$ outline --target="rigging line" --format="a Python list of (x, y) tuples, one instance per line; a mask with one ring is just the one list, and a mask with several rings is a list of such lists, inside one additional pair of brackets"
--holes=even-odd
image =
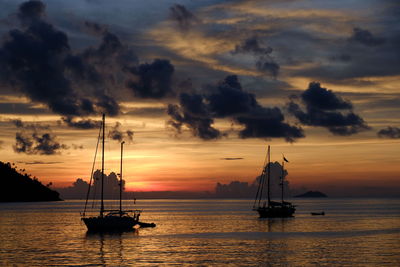
[(97, 153), (100, 137), (101, 132), (101, 128), (100, 128), (98, 137), (96, 147), (94, 158), (93, 165), (92, 163), (92, 168), (90, 178), (89, 185), (87, 193), (86, 198), (84, 209), (83, 216), (85, 216), (87, 205), (89, 197), (91, 186), (93, 178), (93, 175), (94, 169)]
[(267, 162), (267, 158), (268, 154), (266, 154), (264, 161), (263, 167), (262, 168), (262, 172), (260, 178), (259, 185), (258, 187), (256, 196), (253, 207), (255, 207), (255, 205), (258, 199), (258, 204), (260, 207), (260, 202), (262, 198), (262, 193), (265, 182), (265, 167)]

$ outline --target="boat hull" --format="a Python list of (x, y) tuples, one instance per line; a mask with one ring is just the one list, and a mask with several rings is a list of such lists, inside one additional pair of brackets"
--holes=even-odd
[(276, 218), (293, 217), (293, 216), (295, 212), (295, 207), (293, 206), (270, 206), (268, 207), (259, 207), (257, 210), (258, 213), (260, 218)]
[(138, 224), (138, 221), (134, 218), (126, 216), (105, 216), (103, 217), (96, 217), (82, 218), (82, 219), (87, 227), (88, 231), (93, 232), (115, 232), (128, 231), (132, 231), (134, 226)]

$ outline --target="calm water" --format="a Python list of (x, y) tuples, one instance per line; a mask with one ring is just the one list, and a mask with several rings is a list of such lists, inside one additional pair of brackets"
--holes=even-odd
[[(158, 266), (163, 265), (226, 266), (400, 266), (400, 199), (341, 199), (307, 200), (295, 199), (298, 208), (295, 218), (283, 219), (259, 219), (251, 209), (251, 200), (139, 200), (136, 207), (143, 209), (142, 220), (146, 222), (156, 222), (157, 228), (140, 229), (134, 232), (119, 234), (87, 234), (79, 214), (83, 205), (83, 201), (70, 201), (47, 203), (0, 203), (0, 266), (126, 266)], [(326, 216), (311, 216), (310, 212), (325, 211)]]

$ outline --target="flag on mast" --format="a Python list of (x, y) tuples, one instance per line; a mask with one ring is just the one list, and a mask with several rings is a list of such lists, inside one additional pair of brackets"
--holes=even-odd
[(289, 162), (283, 155), (283, 160), (289, 163)]

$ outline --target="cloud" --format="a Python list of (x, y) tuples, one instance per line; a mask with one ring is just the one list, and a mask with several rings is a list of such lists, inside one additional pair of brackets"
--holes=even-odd
[(260, 138), (283, 137), (288, 141), (293, 141), (297, 138), (304, 137), (302, 129), (296, 126), (292, 126), (284, 122), (284, 116), (279, 108), (275, 107), (271, 108), (267, 107), (262, 107), (257, 101), (254, 95), (243, 90), (237, 76), (233, 75), (227, 77), (217, 85), (210, 93), (203, 95), (182, 93), (180, 96), (180, 105), (169, 105), (168, 112), (172, 119), (168, 122), (179, 132), (184, 124), (192, 131), (193, 135), (205, 140), (217, 139), (226, 134), (222, 133), (211, 125), (214, 123), (214, 118), (227, 118), (244, 127), (239, 133), (239, 137), (244, 138)]
[(377, 134), (379, 137), (384, 138), (399, 139), (400, 137), (400, 128), (396, 127), (393, 127), (389, 126), (388, 127), (380, 130)]
[(353, 29), (353, 34), (348, 40), (351, 42), (357, 42), (367, 46), (378, 46), (383, 44), (386, 40), (383, 38), (376, 37), (368, 30), (362, 29), (357, 27)]
[(10, 122), (12, 122), (17, 128), (21, 129), (25, 129), (29, 130), (36, 131), (40, 129), (44, 129), (47, 130), (51, 127), (48, 125), (44, 125), (37, 123), (28, 123), (24, 122), (20, 119), (11, 119)]
[(215, 117), (226, 117), (239, 114), (247, 113), (259, 107), (259, 105), (254, 94), (244, 91), (236, 75), (230, 75), (218, 84), (216, 90), (205, 97), (208, 103), (209, 108)]
[[(45, 12), (45, 4), (40, 1), (29, 1), (19, 5), (18, 16), (22, 25), (21, 29), (10, 30), (6, 36), (5, 40), (0, 48), (0, 80), (4, 85), (16, 88), (22, 92), (33, 101), (46, 104), (53, 112), (67, 116), (84, 116), (100, 112), (106, 112), (113, 116), (119, 112), (119, 107), (117, 102), (101, 88), (104, 87), (105, 77), (92, 62), (94, 57), (109, 56), (119, 47), (115, 36), (107, 33), (98, 49), (88, 49), (99, 52), (89, 60), (88, 52), (81, 54), (73, 54), (69, 44), (68, 36), (43, 19)], [(79, 83), (84, 83), (86, 87), (94, 87), (94, 94), (87, 90), (78, 90), (74, 87)]]
[[(325, 47), (325, 49), (320, 53), (307, 50), (302, 53), (313, 56), (308, 56), (313, 63), (300, 69), (294, 70), (291, 75), (311, 78), (316, 80), (320, 80), (334, 82), (341, 82), (349, 84), (349, 82), (359, 82), (360, 78), (366, 78), (384, 76), (394, 76), (400, 74), (400, 53), (398, 48), (400, 44), (400, 34), (394, 25), (399, 23), (398, 18), (389, 18), (392, 16), (385, 13), (377, 17), (379, 26), (384, 29), (376, 34), (372, 34), (369, 30), (358, 27), (353, 29), (351, 35), (347, 38), (341, 38), (333, 37), (319, 41), (319, 47)], [(390, 21), (397, 22), (392, 24)]]
[(88, 191), (89, 185), (87, 182), (80, 178), (78, 178), (71, 186), (64, 188), (57, 188), (57, 190), (60, 194), (60, 195), (63, 199), (72, 198), (78, 198), (82, 199), (86, 198), (87, 193)]
[(133, 141), (133, 138), (134, 132), (130, 130), (125, 131), (125, 132), (120, 129), (122, 123), (116, 122), (114, 127), (112, 127), (110, 131), (108, 133), (108, 137), (112, 139), (120, 142), (124, 141), (131, 142)]
[[(215, 193), (216, 197), (231, 197), (235, 198), (239, 197), (248, 198), (254, 198), (256, 194), (258, 186), (261, 180), (261, 176), (257, 176), (252, 183), (236, 181), (233, 181), (226, 184), (217, 183), (215, 189)], [(277, 162), (271, 162), (269, 166), (271, 167), (270, 186), (271, 184), (271, 197), (281, 197), (281, 185), (282, 166)], [(285, 195), (289, 195), (291, 190), (289, 186), (289, 182), (286, 180), (284, 180), (284, 189)], [(288, 174), (287, 170), (284, 170), (284, 176), (285, 178)], [(262, 196), (266, 197), (266, 192), (262, 192)], [(266, 171), (263, 173), (267, 173), (267, 169)]]
[(142, 98), (153, 98), (158, 99), (173, 95), (172, 82), (172, 76), (174, 72), (174, 67), (168, 60), (162, 59), (156, 59), (151, 63), (145, 63), (140, 65), (136, 67), (130, 68), (131, 73), (135, 77), (127, 82), (127, 87), (131, 89), (135, 96)]
[(43, 161), (35, 161), (27, 162), (21, 161), (17, 161), (17, 163), (22, 163), (28, 165), (40, 165), (44, 164), (42, 165), (57, 164), (62, 163), (64, 162), (52, 161), (47, 162)]
[(21, 22), (29, 24), (30, 23), (35, 20), (38, 20), (44, 16), (45, 12), (45, 6), (43, 2), (34, 0), (30, 0), (21, 4), (18, 12), (17, 15)]
[(247, 114), (242, 115), (235, 118), (236, 122), (245, 126), (245, 128), (239, 132), (239, 138), (261, 138), (284, 137), (286, 141), (290, 142), (294, 142), (296, 138), (300, 138), (304, 137), (303, 130), (299, 127), (290, 125), (284, 122), (284, 116), (280, 109), (276, 107), (272, 108), (268, 108), (260, 107)]
[(44, 155), (48, 155), (59, 154), (63, 150), (70, 149), (67, 145), (58, 142), (56, 136), (50, 132), (50, 127), (47, 125), (43, 125), (36, 123), (26, 123), (19, 119), (10, 120), (17, 128), (21, 130), (20, 132), (17, 132), (15, 138), (16, 142), (13, 146), (14, 151), (17, 153), (24, 153), (30, 155), (35, 154)]
[(49, 155), (60, 154), (61, 150), (68, 149), (68, 146), (62, 144), (57, 141), (55, 136), (49, 133), (39, 134), (35, 132), (30, 135), (18, 132), (16, 134), (16, 143), (13, 147), (14, 151), (18, 153), (24, 153), (30, 155), (34, 154), (45, 155)]
[(67, 117), (63, 117), (60, 119), (70, 127), (71, 127), (79, 129), (91, 129), (100, 127), (101, 123), (101, 121), (97, 121), (90, 119), (82, 119), (78, 121), (76, 121), (73, 117), (69, 116)]
[(258, 70), (269, 73), (272, 77), (277, 77), (280, 67), (274, 60), (271, 56), (273, 50), (271, 47), (262, 45), (257, 37), (254, 36), (244, 40), (240, 45), (236, 45), (234, 50), (230, 52), (233, 54), (253, 54), (256, 58), (256, 66)]
[(193, 94), (181, 93), (179, 97), (180, 101), (180, 105), (176, 105), (170, 104), (168, 106), (167, 112), (171, 119), (168, 123), (180, 133), (183, 125), (187, 126), (191, 131), (193, 135), (200, 138), (204, 140), (209, 140), (221, 138), (222, 134), (219, 130), (215, 129), (212, 125), (214, 121), (207, 109), (207, 107), (202, 96), (197, 94)]
[[(60, 193), (61, 197), (66, 199), (71, 198), (77, 198), (82, 199), (86, 198), (89, 186), (89, 183), (81, 178), (77, 178), (71, 186), (63, 188), (57, 188), (57, 191)], [(115, 199), (119, 198), (119, 193), (120, 189), (119, 184), (119, 177), (113, 171), (108, 175), (104, 173), (104, 198), (109, 199)], [(90, 194), (90, 198), (96, 199), (100, 199), (101, 187), (101, 170), (96, 170), (93, 175), (93, 182), (91, 186)], [(122, 180), (122, 187), (123, 193), (125, 190), (125, 180)]]
[(301, 96), (302, 99), (307, 106), (325, 110), (349, 109), (352, 109), (352, 104), (344, 100), (338, 96), (331, 90), (327, 90), (326, 88), (322, 88), (320, 84), (321, 83), (313, 82), (309, 84), (309, 88), (302, 93)]
[(89, 21), (85, 21), (84, 24), (86, 28), (87, 29), (92, 33), (96, 35), (102, 35), (104, 34), (108, 31), (107, 26), (98, 24), (98, 23), (93, 22)]
[(221, 158), (221, 160), (241, 160), (244, 158), (238, 157), (234, 158), (228, 157), (230, 158)]
[[(288, 111), (296, 117), (301, 123), (305, 125), (325, 127), (332, 133), (335, 135), (345, 136), (355, 134), (370, 129), (369, 127), (363, 119), (352, 111), (352, 104), (349, 102), (342, 99), (330, 90), (321, 87), (320, 83), (314, 82), (309, 84), (309, 88), (301, 94), (301, 100), (305, 107), (306, 111), (303, 111), (302, 107), (292, 99), (292, 100), (288, 105)], [(340, 110), (345, 110), (348, 112), (344, 113)]]
[(175, 4), (169, 8), (169, 19), (175, 21), (181, 31), (186, 31), (194, 24), (199, 22), (199, 19), (191, 12), (184, 6), (179, 4)]

